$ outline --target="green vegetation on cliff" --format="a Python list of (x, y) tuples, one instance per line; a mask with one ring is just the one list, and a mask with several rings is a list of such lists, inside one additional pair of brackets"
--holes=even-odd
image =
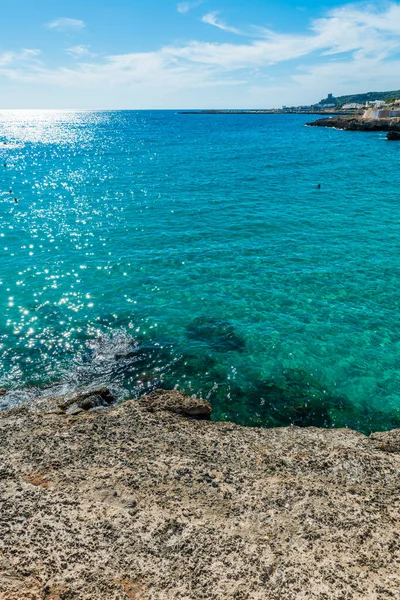
[(348, 103), (358, 103), (363, 104), (369, 101), (377, 101), (381, 100), (384, 101), (400, 99), (400, 90), (393, 91), (371, 92), (359, 94), (355, 94), (336, 97), (333, 98), (336, 102), (337, 106), (342, 106)]

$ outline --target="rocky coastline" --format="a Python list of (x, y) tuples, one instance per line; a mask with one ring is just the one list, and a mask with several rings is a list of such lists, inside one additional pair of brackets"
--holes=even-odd
[(341, 116), (339, 117), (326, 118), (307, 123), (307, 126), (316, 127), (323, 127), (332, 128), (349, 131), (384, 132), (388, 132), (387, 139), (390, 140), (400, 140), (400, 118), (365, 119), (359, 116)]
[(1, 454), (0, 459), (0, 600), (178, 600), (311, 600), (387, 600), (400, 596), (400, 430), (366, 435), (347, 429), (319, 429), (315, 427), (247, 428), (227, 422), (211, 422), (211, 406), (204, 400), (191, 398), (178, 391), (156, 390), (140, 399), (117, 403), (108, 388), (95, 388), (60, 397), (43, 397), (40, 402), (26, 403), (0, 413)]

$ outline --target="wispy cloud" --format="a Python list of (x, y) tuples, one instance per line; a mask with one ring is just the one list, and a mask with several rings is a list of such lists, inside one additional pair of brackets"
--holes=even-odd
[(84, 21), (77, 19), (68, 18), (64, 17), (65, 18), (60, 18), (52, 21), (46, 24), (47, 28), (57, 30), (63, 31), (72, 30), (77, 30), (84, 29), (85, 25)]
[(218, 12), (210, 12), (202, 17), (202, 22), (213, 26), (226, 32), (229, 32), (237, 34), (241, 34), (241, 31), (234, 27), (230, 26), (226, 24), (222, 21), (218, 19)]
[[(181, 45), (164, 46), (153, 51), (104, 56), (92, 54), (87, 46), (73, 46), (66, 51), (79, 59), (72, 67), (50, 67), (36, 50), (26, 50), (18, 54), (11, 52), (0, 54), (0, 77), (31, 86), (51, 86), (51, 88), (73, 88), (79, 94), (86, 90), (96, 99), (108, 90), (117, 99), (155, 98), (152, 106), (182, 105), (185, 97), (187, 104), (197, 105), (199, 96), (221, 103), (236, 101), (236, 105), (276, 105), (282, 103), (301, 103), (318, 99), (328, 91), (338, 93), (350, 93), (358, 90), (398, 88), (398, 74), (400, 70), (400, 1), (377, 7), (364, 4), (347, 5), (328, 11), (324, 17), (311, 21), (308, 28), (302, 32), (289, 34), (259, 29), (256, 37), (242, 39), (236, 43), (225, 43), (194, 41)], [(284, 72), (273, 66), (287, 61)], [(240, 93), (231, 94), (232, 86), (236, 86)]]
[(303, 34), (283, 34), (268, 30), (259, 30), (258, 38), (245, 43), (232, 43), (228, 44), (197, 42), (192, 42), (183, 47), (168, 49), (172, 54), (189, 61), (212, 65), (228, 69), (266, 66), (311, 55), (318, 57), (338, 55), (352, 52), (354, 60), (364, 56), (387, 58), (400, 50), (400, 3), (392, 3), (380, 11), (372, 9), (370, 5), (349, 5), (330, 11), (326, 17), (312, 21), (308, 31)]
[(41, 53), (41, 51), (37, 49), (24, 49), (17, 53), (15, 52), (8, 52), (0, 53), (0, 69), (7, 66), (12, 64), (16, 65), (17, 64), (31, 63), (37, 62), (37, 58)]
[(196, 0), (198, 1), (186, 2), (179, 2), (177, 5), (177, 11), (182, 14), (186, 14), (187, 13), (191, 10), (199, 6), (204, 3), (205, 0)]
[(87, 58), (92, 57), (92, 58), (96, 56), (96, 54), (90, 51), (89, 46), (85, 45), (76, 45), (66, 49), (66, 53), (76, 58), (82, 58), (86, 57)]

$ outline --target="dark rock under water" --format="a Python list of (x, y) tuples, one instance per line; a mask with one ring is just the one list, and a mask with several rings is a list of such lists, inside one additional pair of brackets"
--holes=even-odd
[(212, 317), (200, 316), (192, 321), (187, 327), (187, 332), (188, 338), (207, 343), (210, 347), (219, 352), (234, 351), (243, 352), (245, 345), (244, 339), (237, 334), (232, 324), (226, 320)]
[[(278, 427), (291, 425), (325, 427), (350, 427), (366, 433), (400, 427), (400, 416), (397, 410), (380, 411), (368, 405), (357, 406), (342, 394), (338, 394), (305, 370), (281, 368), (268, 378), (255, 372), (241, 373), (239, 378), (232, 378), (229, 363), (221, 361), (220, 352), (245, 351), (245, 343), (229, 321), (200, 316), (187, 326), (187, 336), (190, 341), (200, 342), (208, 347), (208, 351), (181, 350), (172, 343), (161, 339), (135, 338), (123, 331), (112, 335), (101, 335), (87, 341), (85, 350), (77, 357), (71, 368), (55, 381), (45, 386), (37, 385), (0, 392), (0, 410), (28, 401), (32, 402), (41, 398), (83, 392), (98, 387), (109, 387), (117, 399), (138, 398), (158, 388), (166, 390), (180, 389), (190, 395), (200, 396), (212, 403), (216, 420), (229, 420), (247, 426)], [(75, 403), (73, 410), (86, 410)], [(101, 407), (102, 403), (95, 403), (88, 408)]]

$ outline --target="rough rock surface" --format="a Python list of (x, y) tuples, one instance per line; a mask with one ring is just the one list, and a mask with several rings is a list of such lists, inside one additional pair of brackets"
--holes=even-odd
[(363, 119), (362, 117), (346, 116), (336, 117), (320, 119), (306, 124), (309, 126), (334, 128), (346, 130), (363, 131), (400, 131), (400, 118)]
[[(33, 412), (24, 407), (0, 413), (0, 600), (206, 600), (383, 600), (400, 598), (400, 430), (366, 437), (353, 431), (309, 428), (258, 429), (189, 418), (161, 408), (164, 395), (160, 392), (147, 402), (158, 406), (156, 413), (134, 400), (103, 410), (82, 411), (77, 414)], [(170, 407), (174, 392), (166, 393), (164, 407)], [(174, 404), (180, 405), (182, 398), (178, 392)]]
[(212, 408), (209, 402), (195, 397), (190, 397), (179, 391), (166, 391), (161, 389), (157, 389), (141, 399), (140, 405), (152, 412), (163, 411), (167, 411), (196, 418), (210, 419), (212, 412)]
[(33, 397), (23, 403), (23, 409), (33, 412), (48, 413), (58, 413), (77, 414), (80, 412), (94, 409), (105, 408), (117, 403), (117, 399), (112, 394), (106, 387), (97, 387), (75, 392), (62, 396), (51, 396)]

